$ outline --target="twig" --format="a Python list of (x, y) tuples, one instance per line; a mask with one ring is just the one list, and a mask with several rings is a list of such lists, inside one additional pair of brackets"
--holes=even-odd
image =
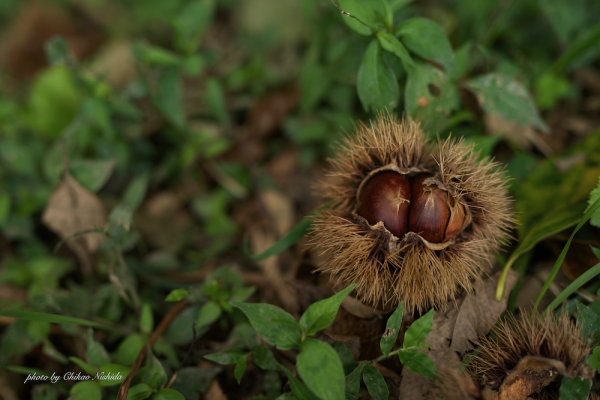
[(181, 370), (183, 366), (186, 362), (190, 355), (195, 345), (197, 338), (196, 327), (197, 321), (193, 321), (192, 327), (193, 337), (192, 341), (186, 354), (180, 363), (178, 367), (173, 373), (166, 386), (166, 388), (169, 388), (177, 377), (177, 373)]
[(351, 17), (351, 14), (341, 9), (341, 7), (333, 0), (331, 0), (331, 2), (340, 12), (340, 14), (345, 15), (349, 17)]
[(151, 336), (146, 345), (139, 353), (126, 379), (122, 383), (119, 388), (117, 400), (126, 400), (127, 398), (129, 388), (134, 376), (140, 368), (145, 357), (146, 353), (167, 328), (178, 314), (189, 305), (188, 300), (182, 300), (176, 304), (169, 311), (161, 321)]

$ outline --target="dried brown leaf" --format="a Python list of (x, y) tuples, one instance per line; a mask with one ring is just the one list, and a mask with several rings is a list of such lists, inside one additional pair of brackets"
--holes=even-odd
[[(499, 273), (476, 285), (473, 293), (463, 295), (453, 304), (449, 304), (447, 309), (435, 311), (432, 330), (425, 341), (431, 346), (426, 353), (430, 356), (438, 368), (457, 368), (460, 364), (460, 357), (473, 347), (472, 343), (481, 335), (487, 334), (498, 318), (506, 308), (508, 297), (518, 278), (518, 273), (511, 270), (507, 278), (504, 296), (499, 303), (494, 299)], [(435, 399), (440, 389), (431, 384), (430, 380), (405, 368), (402, 373), (401, 392), (400, 399)]]
[(66, 239), (70, 237), (66, 242), (89, 272), (90, 264), (89, 256), (96, 251), (104, 236), (98, 233), (92, 233), (71, 237), (79, 232), (104, 226), (106, 222), (106, 217), (103, 205), (97, 196), (87, 190), (69, 174), (65, 174), (62, 182), (52, 195), (49, 200), (42, 216), (43, 223), (61, 238)]

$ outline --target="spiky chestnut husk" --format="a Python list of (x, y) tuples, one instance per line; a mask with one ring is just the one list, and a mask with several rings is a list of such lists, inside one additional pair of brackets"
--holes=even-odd
[[(334, 285), (344, 287), (356, 282), (355, 296), (361, 301), (379, 309), (392, 309), (402, 300), (408, 312), (420, 311), (445, 304), (453, 299), (460, 290), (472, 291), (473, 285), (491, 265), (493, 255), (508, 238), (514, 222), (505, 179), (497, 164), (487, 159), (480, 161), (472, 146), (466, 146), (462, 140), (448, 140), (434, 145), (429, 142), (417, 123), (410, 120), (399, 121), (392, 116), (385, 115), (379, 117), (368, 126), (359, 124), (354, 134), (345, 138), (332, 161), (332, 181), (322, 182), (319, 186), (324, 197), (330, 201), (331, 208), (316, 214), (311, 242), (326, 258), (318, 269), (329, 275)], [(463, 213), (460, 227), (450, 223), (444, 239), (441, 243), (432, 243), (414, 232), (409, 231), (398, 236), (389, 231), (383, 222), (372, 224), (358, 212), (358, 199), (373, 177), (384, 172), (395, 172), (412, 180), (424, 174), (431, 178), (424, 180), (428, 187), (448, 192), (450, 199), (448, 206), (457, 207)]]
[[(479, 338), (477, 343), (478, 347), (475, 355), (467, 367), (468, 372), (481, 384), (496, 390), (502, 385), (509, 372), (513, 370), (524, 357), (531, 356), (560, 361), (564, 365), (566, 373), (571, 376), (582, 377), (591, 380), (594, 374), (592, 368), (585, 363), (591, 351), (591, 343), (583, 338), (581, 328), (564, 313), (558, 316), (551, 313), (541, 316), (536, 313), (531, 318), (521, 310), (522, 317), (518, 319), (513, 315), (509, 315), (505, 320), (498, 322), (489, 335)], [(535, 394), (535, 398), (546, 399), (558, 398), (558, 392), (555, 385), (550, 385)]]

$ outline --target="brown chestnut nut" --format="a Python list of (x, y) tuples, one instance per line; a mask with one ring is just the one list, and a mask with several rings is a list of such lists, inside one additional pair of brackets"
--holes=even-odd
[(358, 214), (367, 220), (369, 224), (373, 225), (381, 221), (388, 230), (397, 237), (403, 237), (407, 230), (407, 226), (410, 192), (410, 184), (408, 180), (405, 176), (393, 171), (384, 171), (373, 176), (365, 185), (362, 190), (358, 199)]
[(433, 243), (441, 243), (445, 237), (447, 224), (450, 218), (450, 209), (448, 203), (448, 193), (434, 185), (430, 186), (424, 186), (423, 181), (430, 177), (426, 175), (422, 175), (415, 178), (412, 183), (411, 192), (411, 206), (409, 215), (408, 228), (409, 230), (418, 234), (426, 240)]
[(445, 242), (451, 239), (455, 236), (462, 230), (465, 219), (465, 210), (464, 205), (455, 200), (451, 195), (448, 195), (450, 201), (455, 204), (450, 208), (450, 216), (449, 221), (446, 228), (444, 240), (443, 241)]

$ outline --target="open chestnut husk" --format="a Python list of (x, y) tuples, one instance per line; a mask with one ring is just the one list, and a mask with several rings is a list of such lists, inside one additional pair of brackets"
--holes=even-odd
[(416, 123), (410, 120), (399, 121), (388, 115), (381, 115), (368, 126), (360, 124), (351, 136), (347, 136), (332, 160), (331, 180), (323, 181), (319, 186), (330, 207), (316, 214), (311, 243), (324, 257), (317, 269), (329, 275), (332, 285), (344, 287), (357, 283), (354, 295), (360, 301), (378, 309), (390, 310), (403, 300), (407, 312), (423, 311), (431, 307), (438, 307), (452, 300), (460, 290), (472, 290), (474, 283), (490, 268), (494, 255), (507, 240), (514, 221), (505, 179), (498, 164), (488, 159), (479, 160), (477, 152), (462, 141), (450, 139), (432, 144)]

